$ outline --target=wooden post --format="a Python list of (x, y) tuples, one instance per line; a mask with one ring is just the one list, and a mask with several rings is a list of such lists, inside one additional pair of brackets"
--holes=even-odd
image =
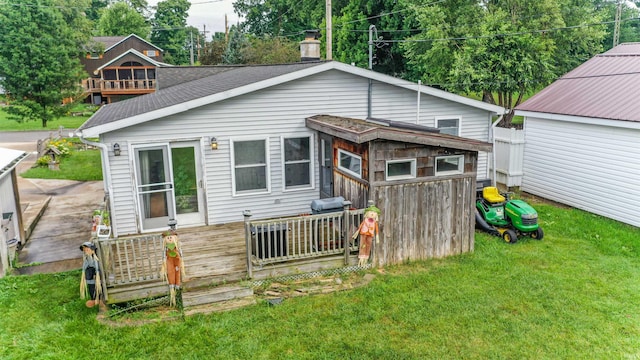
[(343, 241), (344, 253), (344, 257), (345, 265), (348, 265), (349, 261), (350, 249), (350, 236), (351, 238), (350, 229), (350, 217), (351, 219), (350, 213), (351, 201), (343, 201), (343, 224), (344, 228), (343, 233), (344, 243)]
[(251, 238), (250, 219), (252, 215), (250, 210), (244, 210), (243, 213), (244, 219), (245, 237), (246, 251), (247, 265), (247, 269), (248, 277), (252, 279), (252, 273), (251, 250)]

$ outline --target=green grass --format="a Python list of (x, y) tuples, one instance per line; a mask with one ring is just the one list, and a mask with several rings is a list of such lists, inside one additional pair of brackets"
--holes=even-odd
[[(50, 170), (47, 166), (41, 167), (35, 166), (19, 175), (25, 178), (60, 179), (86, 181), (102, 180), (102, 175), (101, 158), (99, 150), (94, 149), (86, 150), (82, 150), (80, 145), (74, 149), (72, 149), (69, 155), (61, 158), (58, 171)], [(76, 139), (72, 139), (76, 144), (80, 141)]]
[(90, 116), (67, 116), (48, 122), (46, 128), (43, 128), (40, 121), (31, 121), (19, 122), (9, 118), (6, 112), (0, 107), (0, 131), (20, 131), (43, 130), (58, 130), (61, 126), (65, 129), (76, 129), (86, 121)]
[(111, 327), (96, 321), (96, 309), (86, 309), (78, 293), (80, 272), (0, 278), (0, 308), (4, 309), (0, 328), (0, 359), (150, 359), (169, 358), (192, 359), (599, 359), (638, 359), (640, 352), (640, 229), (577, 210), (535, 203), (547, 236), (543, 241), (524, 239), (512, 245), (482, 233), (476, 233), (475, 253), (444, 259), (419, 262), (386, 268), (367, 286), (344, 292), (288, 299), (278, 306), (257, 305), (225, 313), (187, 317), (177, 321), (134, 326)]

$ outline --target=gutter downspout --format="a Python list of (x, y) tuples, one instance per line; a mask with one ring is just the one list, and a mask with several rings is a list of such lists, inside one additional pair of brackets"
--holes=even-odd
[(420, 112), (421, 91), (421, 80), (418, 80), (417, 102), (416, 124), (419, 124)]
[(492, 145), (492, 184), (497, 187), (496, 170), (496, 158), (495, 145), (496, 147), (495, 140), (495, 134), (494, 130), (496, 126), (500, 123), (503, 118), (504, 114), (501, 114), (497, 120), (491, 124), (490, 129), (490, 134)]
[[(94, 142), (86, 139), (81, 131), (80, 133), (76, 133), (81, 141), (82, 142), (88, 145), (97, 147), (101, 149), (101, 154), (103, 177), (103, 181), (105, 194), (105, 198), (109, 198), (109, 197), (112, 192), (112, 182), (110, 169), (108, 155), (108, 148), (106, 144), (102, 143)], [(115, 217), (111, 219), (112, 224), (111, 228), (114, 239), (118, 237)]]

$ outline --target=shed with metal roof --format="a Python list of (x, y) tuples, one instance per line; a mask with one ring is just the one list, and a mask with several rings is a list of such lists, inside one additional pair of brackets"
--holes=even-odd
[(516, 114), (525, 117), (524, 126), (525, 131), (524, 172), (521, 189), (533, 194), (633, 225), (640, 226), (640, 162), (640, 103), (637, 96), (640, 89), (640, 43), (624, 43), (602, 54), (597, 55), (559, 79), (517, 107)]

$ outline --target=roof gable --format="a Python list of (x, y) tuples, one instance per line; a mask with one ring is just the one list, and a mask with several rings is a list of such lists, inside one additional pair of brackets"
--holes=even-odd
[(516, 107), (516, 113), (522, 116), (525, 112), (536, 113), (544, 113), (591, 118), (640, 122), (640, 103), (637, 99), (637, 90), (640, 86), (640, 43), (625, 43), (618, 46), (602, 54), (597, 55), (560, 78), (526, 101)]
[(452, 101), (495, 113), (504, 113), (504, 108), (432, 88), (353, 66), (333, 61), (317, 61), (278, 65), (261, 65), (222, 67), (210, 76), (162, 88), (153, 93), (104, 106), (83, 124), (79, 129), (87, 136), (96, 136), (100, 134), (186, 111), (194, 108), (230, 98), (327, 71), (336, 70), (367, 78), (410, 90)]
[(159, 47), (155, 45), (135, 34), (129, 34), (131, 35), (120, 37), (94, 37), (94, 40), (101, 41), (97, 39), (103, 39), (105, 46), (105, 53), (120, 44), (130, 39), (134, 39), (135, 40), (146, 44), (162, 52), (163, 50)]
[(130, 54), (134, 55), (142, 60), (155, 66), (172, 66), (169, 64), (167, 64), (156, 61), (134, 49), (130, 49), (125, 52), (99, 67), (95, 71), (96, 74), (101, 70), (106, 67), (111, 65), (126, 56)]

